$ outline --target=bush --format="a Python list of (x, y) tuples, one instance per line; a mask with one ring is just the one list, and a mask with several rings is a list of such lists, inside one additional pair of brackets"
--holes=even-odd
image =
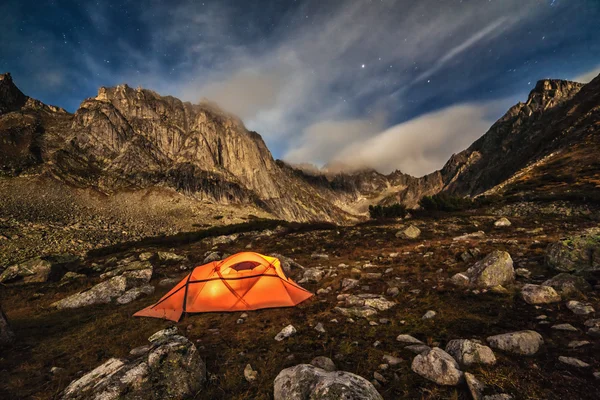
[(477, 203), (469, 198), (459, 196), (455, 196), (444, 193), (439, 193), (432, 196), (424, 196), (419, 202), (420, 207), (427, 211), (458, 211), (476, 208)]
[(375, 205), (377, 206), (369, 205), (369, 212), (370, 218), (374, 219), (393, 218), (400, 218), (405, 217), (407, 213), (406, 206), (400, 203), (396, 203), (389, 206)]

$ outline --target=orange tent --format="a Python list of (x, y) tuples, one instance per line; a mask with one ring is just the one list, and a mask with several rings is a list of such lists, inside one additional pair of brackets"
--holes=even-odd
[(278, 259), (252, 252), (243, 252), (231, 256), (221, 261), (216, 261), (197, 267), (155, 304), (137, 312), (134, 316), (152, 317), (178, 321), (183, 313), (256, 310), (256, 309), (294, 306), (314, 295), (304, 289), (285, 276)]

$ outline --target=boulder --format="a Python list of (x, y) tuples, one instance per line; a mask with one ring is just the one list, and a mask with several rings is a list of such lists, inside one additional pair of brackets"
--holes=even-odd
[(564, 298), (569, 298), (578, 296), (591, 290), (591, 286), (583, 277), (574, 275), (567, 273), (561, 273), (542, 283), (542, 285), (552, 287)]
[(445, 351), (449, 354), (461, 365), (467, 367), (478, 364), (489, 365), (493, 365), (496, 363), (496, 359), (492, 349), (486, 346), (467, 339), (456, 339), (448, 342)]
[(550, 286), (537, 285), (531, 284), (525, 284), (521, 290), (521, 295), (525, 302), (529, 304), (547, 304), (561, 301), (561, 296)]
[(414, 372), (429, 380), (441, 385), (449, 385), (454, 386), (459, 384), (463, 378), (463, 372), (459, 370), (458, 363), (447, 353), (439, 348), (435, 347), (418, 355), (413, 360), (411, 368)]
[(35, 257), (20, 263), (12, 265), (6, 268), (0, 276), (0, 283), (43, 283), (48, 281), (52, 275), (56, 273), (51, 262), (41, 258), (42, 257)]
[(566, 238), (554, 243), (550, 244), (546, 250), (545, 257), (546, 262), (549, 267), (562, 272), (589, 272), (600, 271), (600, 232), (596, 231), (590, 231), (581, 235), (573, 236)]
[(344, 278), (341, 283), (342, 291), (346, 291), (350, 290), (354, 288), (359, 285), (359, 280), (357, 279), (348, 278)]
[(476, 263), (465, 272), (454, 275), (451, 279), (451, 282), (459, 286), (486, 288), (503, 285), (514, 282), (515, 274), (512, 258), (508, 252), (495, 250), (482, 260)]
[(373, 385), (367, 379), (348, 372), (340, 371), (329, 372), (309, 364), (301, 364), (282, 370), (276, 377), (274, 383), (274, 400), (336, 400), (340, 399), (351, 400), (384, 400), (378, 392)]
[(497, 349), (521, 355), (531, 355), (536, 354), (544, 342), (542, 336), (537, 332), (529, 330), (520, 331), (496, 335), (488, 337), (487, 340), (491, 347)]
[(14, 339), (14, 334), (8, 323), (8, 321), (4, 313), (0, 307), (0, 346), (10, 344)]
[(317, 283), (322, 280), (325, 274), (324, 270), (320, 268), (309, 268), (304, 270), (304, 273), (302, 279), (298, 282), (301, 283)]
[(464, 376), (470, 393), (473, 399), (474, 400), (481, 400), (485, 387), (479, 380), (477, 380), (473, 374), (466, 372)]
[(104, 279), (124, 274), (125, 272), (134, 271), (153, 270), (153, 267), (151, 263), (147, 261), (142, 261), (134, 260), (136, 261), (127, 262), (123, 263), (118, 267), (111, 270), (100, 275), (100, 278)]
[(314, 366), (322, 369), (329, 372), (336, 371), (337, 369), (336, 365), (334, 363), (330, 358), (323, 356), (320, 356), (313, 358), (313, 360), (309, 363)]
[(150, 400), (169, 399), (185, 399), (198, 395), (206, 381), (206, 366), (193, 343), (186, 338), (171, 330), (170, 334), (161, 334), (152, 341), (149, 350), (133, 360), (111, 358), (103, 364), (80, 378), (71, 382), (61, 395), (62, 400), (107, 399), (146, 399)]

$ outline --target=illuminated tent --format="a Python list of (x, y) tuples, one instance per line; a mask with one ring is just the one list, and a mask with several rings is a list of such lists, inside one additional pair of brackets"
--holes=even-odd
[(285, 276), (278, 259), (252, 252), (243, 252), (231, 256), (221, 261), (216, 261), (197, 267), (186, 277), (156, 303), (138, 312), (134, 316), (152, 317), (178, 321), (183, 313), (190, 313), (224, 311), (242, 311), (266, 308), (294, 306), (314, 295)]

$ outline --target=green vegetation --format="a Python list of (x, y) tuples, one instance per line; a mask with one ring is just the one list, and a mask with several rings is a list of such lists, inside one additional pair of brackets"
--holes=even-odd
[(374, 219), (395, 218), (400, 218), (405, 217), (407, 213), (406, 206), (399, 203), (396, 203), (389, 206), (375, 205), (377, 206), (369, 205), (369, 212), (370, 218)]
[(476, 204), (472, 199), (459, 196), (450, 195), (445, 193), (441, 193), (431, 196), (425, 196), (419, 201), (419, 205), (426, 211), (460, 211), (474, 208)]

